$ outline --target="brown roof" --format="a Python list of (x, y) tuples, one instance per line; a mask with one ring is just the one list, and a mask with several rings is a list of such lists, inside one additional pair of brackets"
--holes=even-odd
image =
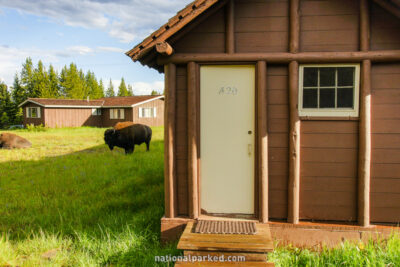
[(95, 100), (89, 100), (63, 99), (36, 98), (29, 98), (20, 105), (21, 106), (28, 102), (32, 102), (46, 107), (51, 106), (62, 106), (97, 107), (129, 107), (136, 104), (156, 98), (160, 98), (163, 96), (157, 95), (144, 95), (142, 96), (138, 96), (116, 97), (107, 97)]
[(177, 32), (190, 22), (201, 14), (205, 11), (220, 0), (195, 0), (180, 11), (165, 24), (141, 42), (125, 54), (132, 58), (132, 60), (136, 61), (146, 54), (158, 43), (166, 40)]
[(46, 106), (58, 105), (63, 106), (100, 106), (102, 105), (104, 101), (102, 100), (91, 100), (87, 101), (87, 100), (66, 99), (60, 99), (40, 98), (28, 98), (27, 101), (34, 102), (41, 105)]
[[(125, 53), (134, 61), (140, 60), (142, 64), (157, 68), (154, 64), (155, 63), (145, 58), (153, 49), (157, 43), (165, 41), (176, 33), (196, 18), (205, 11), (218, 2), (227, 2), (224, 0), (195, 0), (180, 11), (166, 23), (133, 48)], [(376, 3), (394, 15), (400, 18), (400, 0), (372, 0)]]
[(99, 99), (104, 101), (103, 107), (118, 106), (131, 106), (138, 103), (149, 100), (155, 98), (160, 97), (160, 95), (150, 95), (152, 96), (146, 95), (142, 95), (144, 96), (136, 96), (118, 97), (114, 97), (100, 98), (102, 99)]

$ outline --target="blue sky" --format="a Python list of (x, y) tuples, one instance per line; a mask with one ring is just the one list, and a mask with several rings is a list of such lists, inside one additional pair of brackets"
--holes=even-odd
[(51, 63), (58, 70), (70, 62), (74, 62), (85, 71), (90, 70), (94, 71), (98, 79), (102, 78), (106, 86), (111, 78), (115, 88), (119, 85), (122, 76), (128, 84), (132, 84), (135, 94), (148, 94), (154, 89), (160, 92), (163, 90), (163, 76), (156, 71), (143, 66), (139, 63), (134, 63), (123, 53), (129, 50), (149, 34), (163, 24), (178, 11), (186, 6), (192, 0), (49, 0), (0, 0), (0, 80), (11, 86), (16, 72), (20, 71), (22, 64), (29, 55), (33, 60), (35, 65), (40, 58), (47, 66)]

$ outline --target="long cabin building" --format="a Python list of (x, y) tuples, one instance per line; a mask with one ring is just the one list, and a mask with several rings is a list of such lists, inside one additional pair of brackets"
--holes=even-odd
[[(165, 73), (166, 98), (165, 145), (165, 215), (161, 221), (162, 238), (168, 239), (179, 233), (186, 222), (204, 218), (245, 218), (263, 222), (286, 222), (297, 229), (306, 222), (325, 222), (330, 227), (312, 226), (342, 233), (373, 225), (400, 223), (400, 2), (395, 0), (229, 0), (198, 0), (191, 3), (141, 43), (126, 53), (133, 60)], [(362, 226), (360, 228), (335, 228), (333, 223)], [(290, 231), (280, 237), (290, 239)]]
[(109, 127), (114, 126), (117, 122), (128, 121), (144, 124), (151, 126), (163, 126), (164, 122), (164, 96), (131, 96), (127, 97), (111, 97), (94, 100), (58, 99), (34, 98), (29, 98), (19, 105), (23, 110), (23, 123), (25, 126), (30, 124), (51, 127), (78, 127), (82, 126), (105, 127)]

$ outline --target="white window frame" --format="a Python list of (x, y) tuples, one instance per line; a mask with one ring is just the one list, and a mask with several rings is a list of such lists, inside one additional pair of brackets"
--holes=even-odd
[[(157, 114), (156, 111), (156, 107), (140, 107), (139, 110), (139, 118), (156, 118)], [(150, 115), (151, 116), (145, 116), (145, 109), (147, 109), (151, 110)]]
[[(39, 107), (27, 107), (26, 110), (26, 117), (29, 118), (41, 118), (41, 108)], [(36, 111), (37, 116), (35, 117), (32, 116), (32, 111), (30, 110), (32, 110), (35, 109)]]
[[(300, 117), (359, 117), (359, 107), (360, 73), (360, 64), (305, 64), (299, 66), (299, 86), (298, 109)], [(327, 67), (334, 67), (338, 68), (343, 67), (355, 67), (354, 95), (353, 102), (353, 108), (303, 108), (303, 91), (304, 67), (316, 67), (320, 68)], [(337, 87), (334, 88), (337, 90)]]
[(92, 111), (92, 115), (95, 116), (100, 116), (101, 114), (101, 108), (93, 108)]
[(124, 109), (110, 109), (110, 119), (125, 119)]

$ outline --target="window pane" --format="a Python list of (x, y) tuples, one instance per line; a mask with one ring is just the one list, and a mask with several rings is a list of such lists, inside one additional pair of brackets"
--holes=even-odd
[(317, 108), (318, 106), (318, 90), (316, 89), (304, 89), (303, 94), (303, 108)]
[(338, 68), (338, 86), (353, 86), (354, 84), (354, 74), (355, 68), (353, 67), (345, 67), (341, 68)]
[(306, 87), (313, 87), (318, 86), (318, 68), (304, 68), (303, 86)]
[(336, 68), (320, 68), (320, 86), (335, 86), (335, 74)]
[(334, 108), (335, 106), (335, 90), (334, 88), (330, 88), (328, 89), (320, 89), (320, 108)]
[(37, 114), (37, 109), (36, 108), (32, 108), (31, 111), (31, 117), (33, 118), (37, 118), (38, 117)]
[(354, 92), (353, 94), (354, 89), (352, 88), (338, 88), (337, 95), (337, 107), (340, 108), (353, 108)]

